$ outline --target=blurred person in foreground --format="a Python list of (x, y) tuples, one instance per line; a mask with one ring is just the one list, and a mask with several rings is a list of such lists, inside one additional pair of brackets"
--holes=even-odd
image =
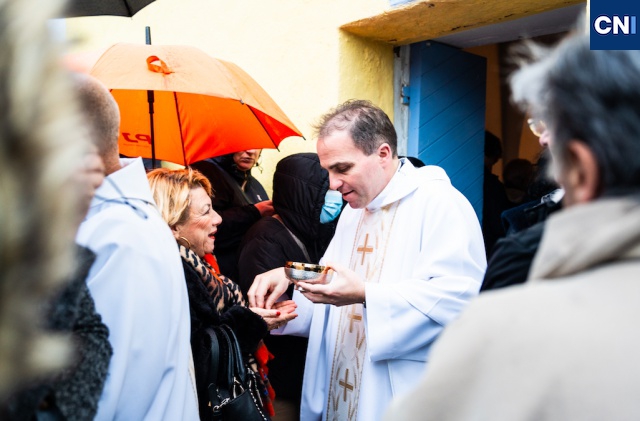
[(85, 197), (93, 188), (87, 177), (79, 176), (87, 170), (84, 158), (89, 150), (88, 134), (77, 102), (69, 92), (73, 91), (71, 80), (60, 66), (60, 46), (54, 44), (46, 21), (59, 13), (64, 2), (56, 0), (44, 2), (33, 0), (0, 0), (0, 99), (2, 114), (0, 121), (0, 245), (0, 358), (0, 406), (13, 393), (36, 380), (49, 379), (74, 362), (72, 351), (74, 345), (70, 335), (50, 332), (49, 319), (52, 302), (79, 269), (74, 257), (76, 249), (74, 238), (85, 211)]
[(272, 203), (262, 185), (251, 173), (252, 169), (257, 166), (262, 149), (250, 149), (193, 163), (190, 167), (202, 173), (210, 181), (214, 193), (213, 208), (222, 218), (222, 222), (219, 227), (215, 257), (221, 272), (233, 279), (237, 279), (238, 249), (243, 237), (250, 227), (262, 217), (272, 215), (274, 211)]
[(181, 263), (170, 231), (162, 219), (153, 200), (141, 159), (119, 159), (118, 144), (120, 115), (117, 104), (107, 89), (98, 80), (86, 75), (79, 75), (78, 88), (84, 111), (91, 122), (92, 135), (104, 164), (107, 177), (96, 193), (78, 233), (77, 242), (92, 250), (97, 256), (88, 276), (87, 282), (97, 308), (110, 332), (109, 338), (113, 351), (106, 382), (98, 407), (97, 420), (198, 420), (197, 400), (191, 364), (189, 304)]
[[(85, 281), (96, 257), (94, 253), (85, 247), (77, 246), (76, 256), (77, 268), (75, 272), (57, 292), (53, 299), (40, 303), (47, 321), (43, 324), (48, 330), (64, 334), (71, 334), (74, 354), (70, 366), (53, 376), (45, 376), (29, 383), (29, 385), (11, 396), (4, 405), (0, 405), (0, 419), (8, 421), (13, 420), (18, 421), (36, 419), (63, 419), (71, 421), (93, 420), (97, 411), (98, 402), (101, 395), (112, 352), (108, 337), (109, 332), (95, 308), (95, 304)], [(104, 167), (94, 145), (89, 145), (91, 148), (83, 161), (84, 167), (77, 175), (78, 181), (85, 182), (85, 188), (81, 189), (83, 196), (83, 206), (79, 216), (84, 216), (97, 189), (104, 181)]]
[(548, 130), (555, 178), (564, 189), (563, 209), (550, 215), (527, 284), (484, 294), (474, 301), (456, 322), (449, 326), (434, 347), (430, 370), (414, 391), (396, 402), (388, 413), (388, 420), (416, 419), (451, 420), (640, 420), (640, 367), (635, 362), (640, 351), (637, 321), (640, 317), (640, 119), (640, 50), (590, 50), (589, 35), (574, 32), (557, 47), (515, 73), (511, 81), (514, 99), (544, 121)]
[[(219, 273), (205, 261), (205, 255), (213, 253), (216, 232), (222, 220), (212, 207), (212, 190), (209, 181), (200, 172), (190, 169), (171, 170), (162, 168), (148, 172), (148, 177), (154, 199), (164, 220), (171, 230), (181, 257), (188, 292), (191, 318), (191, 341), (199, 400), (200, 420), (213, 420), (212, 408), (209, 404), (208, 387), (210, 383), (209, 374), (211, 363), (211, 341), (205, 329), (223, 324), (229, 325), (237, 336), (247, 367), (258, 373), (258, 363), (254, 356), (269, 330), (287, 322), (295, 317), (295, 303), (289, 300), (280, 303), (271, 310), (258, 308), (250, 309), (238, 285), (230, 279)], [(264, 378), (258, 376), (263, 402), (269, 402)]]
[[(393, 397), (409, 390), (419, 379), (419, 374), (426, 370), (430, 346), (446, 324), (454, 319), (471, 298), (477, 294), (486, 264), (481, 228), (472, 207), (463, 195), (452, 186), (448, 177), (440, 167), (428, 166), (416, 169), (408, 159), (398, 159), (396, 132), (388, 116), (379, 108), (367, 101), (351, 100), (324, 115), (318, 129), (317, 150), (321, 165), (328, 171), (331, 189), (339, 191), (348, 204), (342, 211), (334, 236), (321, 262), (336, 271), (329, 283), (297, 283), (304, 291), (294, 291), (299, 317), (285, 326), (280, 333), (308, 336), (309, 342), (303, 382), (301, 420), (338, 419), (378, 420)], [(251, 304), (268, 308), (288, 289), (289, 282), (282, 267), (257, 276), (248, 294)]]
[[(271, 216), (266, 216), (254, 224), (244, 237), (240, 247), (238, 268), (240, 286), (246, 294), (257, 274), (280, 267), (287, 261), (305, 262), (317, 264), (326, 250), (334, 234), (338, 218), (343, 206), (342, 196), (339, 192), (329, 189), (329, 176), (327, 170), (321, 167), (317, 153), (298, 153), (287, 156), (278, 162), (273, 178), (273, 203), (276, 213)], [(276, 411), (275, 420), (292, 420), (299, 419), (303, 377), (308, 338), (288, 335), (270, 335), (264, 341), (275, 357), (269, 364), (269, 378), (276, 392), (274, 404)], [(292, 297), (294, 288), (291, 284), (286, 298)]]

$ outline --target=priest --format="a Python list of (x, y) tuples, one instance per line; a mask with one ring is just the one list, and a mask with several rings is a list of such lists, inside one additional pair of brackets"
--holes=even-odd
[[(336, 233), (321, 262), (334, 270), (330, 283), (325, 277), (315, 284), (299, 282), (293, 298), (298, 304), (299, 318), (280, 328), (279, 333), (308, 336), (309, 343), (304, 377), (301, 420), (378, 420), (393, 397), (409, 390), (425, 370), (431, 345), (446, 324), (450, 322), (478, 292), (486, 266), (484, 246), (479, 222), (469, 202), (451, 184), (443, 169), (432, 165), (416, 169), (407, 159), (398, 159), (396, 132), (388, 116), (368, 101), (351, 100), (324, 115), (318, 127), (317, 151), (322, 166), (328, 170), (331, 189), (338, 190), (347, 204), (338, 223)], [(281, 267), (257, 276), (249, 292), (251, 306), (270, 308), (282, 295), (290, 284)]]

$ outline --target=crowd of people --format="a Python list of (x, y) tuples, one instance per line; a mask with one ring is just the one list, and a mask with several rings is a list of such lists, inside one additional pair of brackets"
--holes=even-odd
[[(43, 24), (62, 5), (50, 0), (26, 26), (0, 25), (0, 97), (5, 105), (0, 126), (2, 268), (0, 310), (0, 419), (14, 420), (216, 420), (220, 412), (211, 399), (218, 354), (212, 351), (211, 329), (223, 326), (238, 340), (243, 368), (254, 375), (258, 412), (264, 420), (564, 420), (639, 419), (640, 370), (633, 362), (640, 348), (634, 326), (640, 290), (640, 56), (637, 51), (589, 50), (589, 36), (576, 28), (555, 47), (544, 49), (529, 44), (525, 60), (509, 80), (517, 103), (531, 117), (553, 174), (553, 192), (514, 208), (511, 216), (519, 225), (502, 238), (488, 238), (489, 225), (499, 223), (494, 214), (482, 228), (470, 202), (452, 185), (444, 169), (398, 156), (397, 134), (388, 114), (368, 100), (349, 100), (328, 111), (317, 123), (317, 153), (297, 153), (279, 160), (273, 178), (273, 200), (250, 171), (258, 165), (261, 150), (248, 150), (204, 160), (182, 169), (145, 169), (141, 158), (123, 159), (118, 150), (120, 111), (111, 93), (94, 77), (65, 72)], [(282, 265), (288, 260), (326, 266), (319, 280), (292, 282)], [(35, 1), (0, 0), (0, 21), (20, 18)], [(487, 132), (485, 177), (500, 154), (499, 139)], [(40, 62), (34, 67), (20, 59), (26, 51)], [(68, 101), (58, 100), (66, 89)]]

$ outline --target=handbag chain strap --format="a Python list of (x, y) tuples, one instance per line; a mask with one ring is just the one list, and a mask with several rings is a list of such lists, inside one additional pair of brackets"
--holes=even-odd
[[(210, 402), (214, 415), (214, 419), (220, 419), (223, 407), (231, 402), (246, 391), (254, 403), (257, 415), (264, 420), (270, 419), (263, 412), (262, 405), (251, 389), (256, 380), (252, 373), (248, 372), (244, 365), (240, 348), (236, 335), (230, 327), (225, 324), (211, 328), (207, 328), (206, 332), (211, 338), (211, 357), (208, 389)], [(227, 353), (222, 356), (221, 347), (223, 352), (226, 347)], [(222, 366), (223, 372), (219, 372)]]

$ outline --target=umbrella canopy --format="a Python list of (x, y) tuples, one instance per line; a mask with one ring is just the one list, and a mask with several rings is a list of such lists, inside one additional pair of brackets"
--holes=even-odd
[(106, 15), (131, 17), (155, 0), (70, 0), (63, 17), (78, 17)]
[[(249, 149), (275, 148), (285, 137), (302, 135), (276, 103), (257, 82), (235, 64), (214, 58), (194, 47), (184, 46), (122, 44), (114, 45), (106, 51), (91, 69), (90, 74), (100, 80), (110, 89), (120, 108), (121, 120), (119, 144), (121, 154), (159, 159), (185, 165), (211, 157)], [(150, 91), (153, 103), (149, 104)]]

